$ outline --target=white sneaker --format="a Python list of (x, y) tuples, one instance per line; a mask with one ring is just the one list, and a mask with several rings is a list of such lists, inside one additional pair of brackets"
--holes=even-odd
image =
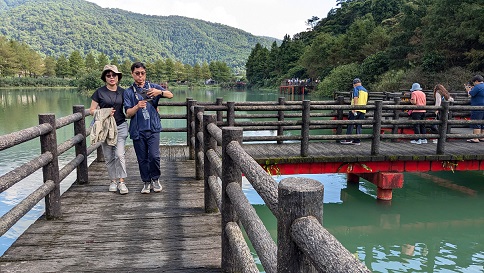
[(420, 139), (418, 140), (411, 140), (410, 143), (415, 144), (422, 144), (421, 140)]
[(116, 181), (111, 181), (109, 188), (109, 192), (116, 192), (117, 190), (117, 188), (118, 186)]
[(159, 181), (160, 180), (153, 180), (151, 184), (151, 186), (154, 192), (160, 192), (162, 191), (162, 187)]
[(343, 140), (339, 142), (344, 145), (350, 145), (354, 143), (350, 140), (351, 141)]
[(145, 182), (142, 190), (141, 191), (142, 194), (149, 194), (151, 189), (151, 182)]
[(124, 182), (119, 182), (118, 185), (118, 189), (120, 194), (127, 194), (129, 192), (127, 187)]
[(438, 141), (437, 139), (433, 139), (432, 141), (435, 145), (436, 143), (437, 145)]
[(422, 144), (427, 144), (427, 142), (428, 144), (427, 139), (422, 139), (420, 140)]

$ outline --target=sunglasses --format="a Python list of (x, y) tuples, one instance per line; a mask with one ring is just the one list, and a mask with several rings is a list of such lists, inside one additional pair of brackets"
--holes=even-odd
[(106, 74), (106, 76), (105, 74), (106, 78), (113, 78), (117, 77), (117, 74)]
[(137, 71), (133, 73), (137, 76), (141, 76), (139, 75), (143, 76), (147, 73), (144, 71)]

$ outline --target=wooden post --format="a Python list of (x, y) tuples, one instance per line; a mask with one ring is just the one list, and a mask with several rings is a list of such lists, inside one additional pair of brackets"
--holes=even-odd
[(308, 155), (309, 137), (310, 117), (310, 101), (308, 100), (304, 100), (303, 102), (302, 123), (301, 133), (302, 137), (301, 144), (301, 156), (303, 157), (307, 157)]
[(379, 153), (381, 140), (380, 138), (382, 118), (382, 101), (378, 99), (375, 103), (373, 130), (373, 135), (371, 149), (371, 155), (378, 155)]
[[(337, 116), (336, 115), (337, 120), (343, 120), (344, 116), (343, 110), (342, 109), (338, 109), (336, 112)], [(340, 105), (344, 105), (344, 96), (338, 96), (337, 99), (337, 104)], [(336, 133), (337, 135), (341, 135), (343, 130), (342, 131), (343, 127), (342, 125), (337, 125), (336, 128)], [(337, 142), (339, 142), (339, 140), (334, 140)]]
[(84, 155), (84, 159), (77, 167), (77, 183), (81, 184), (85, 184), (89, 182), (88, 179), (88, 174), (87, 153), (86, 136), (85, 113), (85, 109), (83, 105), (73, 105), (73, 113), (80, 113), (83, 117), (78, 121), (74, 122), (74, 135), (82, 134), (83, 140), (75, 145), (75, 150), (76, 156), (80, 154)]
[(227, 122), (228, 126), (234, 126), (235, 124), (235, 102), (227, 102)]
[(199, 113), (204, 113), (204, 107), (202, 106), (195, 106), (194, 108), (195, 136), (195, 162), (196, 180), (200, 180), (204, 178), (204, 176), (203, 171), (204, 173), (203, 165), (204, 163), (200, 157), (200, 153), (203, 153), (203, 140), (204, 139), (200, 140), (198, 135), (203, 134), (203, 117), (201, 120), (199, 117)]
[(195, 153), (194, 148), (192, 142), (192, 136), (193, 138), (195, 133), (192, 126), (194, 119), (193, 107), (196, 105), (196, 101), (191, 98), (187, 98), (186, 100), (187, 106), (187, 144), (189, 148), (189, 160), (193, 160), (195, 156)]
[(243, 128), (229, 127), (222, 128), (222, 207), (221, 215), (222, 217), (222, 235), (221, 239), (222, 245), (222, 272), (238, 272), (237, 262), (230, 246), (229, 241), (226, 235), (225, 226), (230, 222), (238, 223), (238, 217), (231, 201), (228, 197), (226, 190), (229, 183), (235, 183), (242, 184), (242, 174), (240, 168), (226, 152), (226, 147), (233, 141), (242, 142), (243, 132)]
[[(393, 114), (393, 120), (399, 120), (399, 118), (401, 111), (400, 109), (395, 109)], [(399, 128), (397, 124), (396, 124), (392, 126), (392, 134), (398, 134), (398, 130)], [(401, 101), (401, 98), (399, 97), (394, 97), (394, 105), (400, 105)], [(393, 142), (397, 142), (399, 140), (395, 139), (390, 140)]]
[(102, 146), (99, 146), (96, 151), (97, 156), (96, 157), (96, 161), (99, 162), (104, 162), (105, 160), (102, 148)]
[(211, 193), (210, 188), (208, 181), (210, 176), (216, 176), (216, 173), (207, 155), (207, 151), (211, 149), (216, 150), (217, 146), (217, 142), (215, 138), (211, 137), (207, 129), (207, 125), (211, 123), (215, 123), (216, 121), (214, 115), (204, 115), (203, 120), (203, 127), (204, 143), (203, 147), (204, 151), (204, 201), (205, 213), (212, 213), (218, 211), (216, 200)]
[(318, 221), (322, 223), (323, 207), (323, 200), (324, 186), (319, 182), (313, 179), (298, 177), (291, 177), (282, 180), (279, 184), (278, 191), (278, 210), (277, 229), (278, 255), (277, 268), (279, 273), (292, 272), (309, 272), (307, 273), (317, 272), (308, 259), (291, 239), (291, 227), (294, 221), (300, 217), (311, 216), (315, 217)]
[(47, 134), (40, 136), (41, 152), (42, 154), (48, 152), (52, 154), (53, 158), (50, 163), (43, 167), (43, 179), (44, 183), (49, 180), (52, 180), (55, 184), (54, 188), (45, 198), (45, 214), (47, 219), (55, 219), (61, 217), (60, 188), (59, 174), (58, 155), (57, 150), (56, 127), (56, 122), (54, 114), (39, 114), (39, 124), (49, 123), (52, 127), (52, 130)]
[[(453, 113), (454, 112), (450, 111), (450, 107), (448, 111), (448, 116), (447, 120), (452, 120), (453, 118)], [(446, 133), (449, 134), (451, 133), (452, 125), (448, 124), (447, 125), (447, 129)], [(449, 104), (449, 106), (453, 106), (454, 104), (454, 102), (451, 102), (447, 101)]]
[[(284, 121), (284, 111), (282, 110), (278, 110), (278, 121)], [(282, 126), (280, 125), (279, 124), (277, 132), (277, 136), (283, 136), (284, 134), (284, 130)], [(279, 105), (285, 105), (285, 97), (279, 97), (278, 101), (279, 103)], [(277, 140), (277, 144), (283, 144), (283, 141), (281, 140)]]
[[(218, 122), (222, 122), (223, 120), (223, 111), (218, 111), (217, 109), (216, 114), (217, 112), (217, 117), (216, 121)], [(223, 104), (223, 98), (219, 97), (220, 98), (216, 98), (216, 105), (218, 106), (222, 106)]]
[(443, 101), (441, 105), (443, 109), (440, 115), (440, 118), (442, 123), (440, 127), (439, 128), (439, 138), (437, 144), (437, 149), (436, 153), (440, 155), (445, 153), (445, 144), (447, 137), (447, 132), (449, 116), (448, 114), (449, 110), (449, 102), (447, 101)]

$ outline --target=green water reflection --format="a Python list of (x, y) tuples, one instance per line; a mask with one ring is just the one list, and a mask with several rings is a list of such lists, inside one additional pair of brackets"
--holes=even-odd
[[(372, 272), (484, 272), (484, 185), (482, 172), (437, 172), (421, 174), (405, 173), (405, 181), (403, 189), (394, 190), (392, 202), (376, 202), (376, 186), (366, 181), (362, 181), (357, 185), (346, 185), (345, 176), (305, 175), (320, 181), (325, 185), (323, 224), (347, 249), (361, 260)], [(254, 205), (256, 210), (271, 234), (272, 238), (276, 240), (277, 229), (275, 218), (265, 205)], [(334, 192), (335, 188), (339, 189), (339, 196)]]

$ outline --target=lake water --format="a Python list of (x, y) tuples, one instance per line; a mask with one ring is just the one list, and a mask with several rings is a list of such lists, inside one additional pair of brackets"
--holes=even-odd
[[(482, 172), (404, 173), (404, 188), (394, 190), (392, 202), (377, 202), (376, 197), (376, 189), (374, 185), (363, 180), (357, 185), (347, 185), (345, 174), (304, 175), (322, 182), (325, 187), (323, 224), (349, 251), (355, 255), (374, 272), (484, 272), (484, 181)], [(82, 104), (89, 108), (91, 99), (69, 89), (33, 89), (23, 90), (1, 89), (0, 94), (0, 135), (38, 125), (38, 113), (55, 113), (57, 117), (72, 114), (72, 105)], [(175, 96), (174, 101), (185, 101), (186, 97), (191, 97), (199, 101), (214, 101), (220, 96), (226, 101), (276, 101), (279, 96), (278, 92), (261, 92), (255, 91), (241, 92), (205, 89), (197, 91), (182, 90), (174, 91)], [(29, 160), (40, 153), (38, 139), (4, 151), (0, 151), (0, 176)], [(42, 176), (40, 172), (36, 172), (10, 189), (0, 194), (0, 215), (4, 214), (42, 183)], [(0, 256), (13, 243), (20, 234), (43, 213), (44, 205), (43, 200), (32, 211), (0, 238)], [(244, 191), (262, 219), (274, 239), (276, 238), (276, 220), (248, 183), (243, 184)], [(186, 144), (185, 133), (161, 133), (162, 144)], [(58, 142), (71, 138), (73, 130), (72, 126), (68, 126), (58, 131)], [(184, 122), (176, 121), (162, 121), (166, 127), (183, 127)], [(61, 185), (62, 191), (66, 190), (75, 179), (71, 174)], [(62, 166), (73, 153), (69, 153), (60, 159)], [(285, 177), (274, 177), (279, 181)], [(162, 106), (160, 112), (165, 113)]]

